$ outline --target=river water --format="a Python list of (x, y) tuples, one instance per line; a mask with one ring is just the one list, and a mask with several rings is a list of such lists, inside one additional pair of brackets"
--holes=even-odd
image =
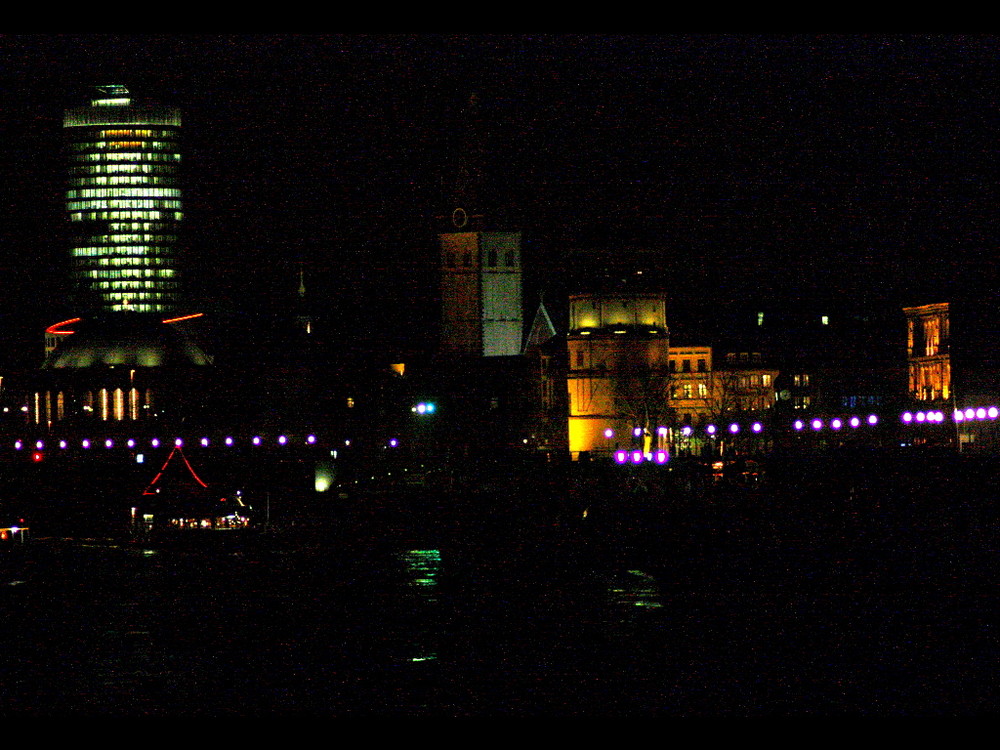
[(627, 504), (596, 491), (557, 506), (492, 505), (458, 513), (454, 506), (405, 507), (389, 497), (339, 513), (295, 518), (274, 534), (240, 545), (152, 548), (110, 536), (37, 536), (27, 548), (0, 555), (1, 712), (7, 716), (533, 716), (969, 715), (996, 712), (997, 527), (995, 497), (977, 483), (954, 476), (948, 490), (897, 477), (820, 486), (822, 482), (713, 492), (668, 502), (656, 494)]

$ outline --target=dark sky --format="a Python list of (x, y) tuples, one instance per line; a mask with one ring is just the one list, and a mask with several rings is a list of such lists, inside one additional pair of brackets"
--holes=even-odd
[(62, 240), (62, 110), (86, 101), (93, 83), (126, 83), (136, 95), (183, 108), (191, 306), (247, 321), (289, 310), (299, 261), (307, 268), (307, 285), (328, 330), (422, 345), (434, 313), (434, 217), (449, 207), (445, 188), (465, 141), (462, 112), (471, 91), (478, 94), (484, 200), (499, 219), (520, 224), (526, 238), (527, 306), (533, 307), (541, 290), (554, 301), (602, 276), (625, 277), (637, 263), (668, 292), (673, 319), (693, 324), (744, 305), (853, 305), (863, 309), (942, 300), (957, 290), (996, 290), (997, 167), (1000, 37), (975, 35), (699, 35), (628, 36), (516, 35), (0, 36), (0, 166), (5, 174), (0, 224), (0, 333), (6, 362), (25, 344), (40, 348), (40, 326), (58, 316), (69, 256)]

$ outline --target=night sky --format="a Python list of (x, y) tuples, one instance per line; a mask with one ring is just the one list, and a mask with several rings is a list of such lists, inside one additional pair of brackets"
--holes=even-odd
[(524, 231), (528, 314), (543, 292), (557, 314), (565, 294), (628, 277), (636, 270), (667, 292), (673, 327), (710, 330), (720, 311), (750, 306), (844, 306), (877, 311), (996, 290), (997, 125), (1000, 120), (1000, 37), (976, 35), (697, 35), (629, 36), (521, 35), (0, 36), (0, 166), (4, 174), (0, 221), (0, 363), (31, 365), (40, 357), (42, 327), (68, 311), (62, 297), (69, 265), (63, 234), (62, 111), (87, 101), (94, 83), (125, 83), (136, 97), (179, 106), (184, 115), (185, 192), (191, 308), (211, 312), (238, 331), (291, 313), (300, 262), (322, 327), (331, 340), (376, 339), (392, 346), (421, 348), (432, 341), (436, 288), (435, 218), (450, 209), (454, 172), (469, 141), (462, 114), (473, 91), (479, 103), (475, 153), (486, 216)]

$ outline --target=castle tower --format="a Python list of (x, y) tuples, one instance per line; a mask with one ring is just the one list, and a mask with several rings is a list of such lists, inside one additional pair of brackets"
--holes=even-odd
[(178, 143), (181, 119), (178, 108), (134, 103), (126, 86), (100, 86), (90, 105), (66, 110), (63, 126), (68, 137), (68, 179), (66, 205), (70, 228), (74, 281), (92, 312), (115, 312), (174, 313), (178, 302), (177, 246), (179, 230), (183, 215), (179, 173), (181, 157)]

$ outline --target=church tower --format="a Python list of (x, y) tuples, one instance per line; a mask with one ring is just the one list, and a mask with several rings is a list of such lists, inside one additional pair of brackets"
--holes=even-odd
[(439, 231), (441, 286), (441, 350), (449, 354), (488, 357), (516, 356), (522, 352), (523, 330), (521, 232), (494, 225), (483, 196), (485, 184), (480, 168), (483, 156), (483, 124), (474, 93), (465, 112), (467, 128), (466, 137), (455, 171), (450, 207)]

